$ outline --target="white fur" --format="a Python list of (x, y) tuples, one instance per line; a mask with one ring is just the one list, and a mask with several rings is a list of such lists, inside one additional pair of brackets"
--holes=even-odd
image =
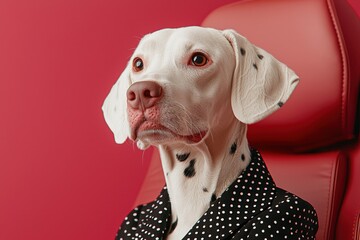
[[(259, 121), (279, 108), (288, 98), (298, 82), (298, 78), (293, 71), (265, 51), (255, 46), (239, 34), (231, 30), (220, 31), (214, 29), (195, 27), (174, 29), (164, 29), (145, 36), (138, 45), (125, 70), (111, 90), (104, 103), (103, 108), (105, 119), (114, 134), (116, 143), (122, 143), (134, 132), (129, 123), (130, 118), (126, 100), (126, 91), (134, 82), (155, 81), (162, 87), (164, 94), (156, 107), (160, 113), (155, 120), (165, 127), (166, 131), (155, 129), (135, 134), (138, 148), (144, 149), (150, 145), (157, 146), (160, 151), (162, 164), (171, 201), (172, 223), (178, 218), (178, 224), (174, 231), (166, 239), (181, 239), (204, 213), (209, 206), (212, 193), (219, 197), (249, 163), (250, 154), (246, 138), (246, 124)], [(176, 153), (191, 152), (190, 159), (195, 159), (196, 176), (189, 178), (184, 177), (183, 171), (187, 163), (176, 160)], [(202, 52), (209, 57), (210, 63), (203, 67), (196, 67), (188, 64), (193, 52)], [(141, 57), (144, 61), (144, 70), (137, 72), (132, 71), (132, 62), (135, 57)], [(184, 140), (184, 136), (194, 135), (200, 132), (206, 132), (205, 137), (199, 142), (194, 143)], [(235, 141), (238, 150), (233, 154), (229, 154), (230, 147)], [(143, 119), (151, 119), (151, 113), (145, 110), (142, 114)], [(243, 153), (245, 161), (239, 160)], [(244, 55), (241, 49), (246, 50)]]

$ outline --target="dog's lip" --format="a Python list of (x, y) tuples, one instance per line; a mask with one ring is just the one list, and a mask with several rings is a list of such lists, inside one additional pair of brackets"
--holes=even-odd
[(201, 132), (187, 136), (184, 137), (191, 142), (197, 143), (199, 142), (206, 136), (207, 132), (208, 131), (201, 131)]
[(184, 140), (189, 143), (195, 144), (198, 143), (204, 139), (204, 138), (207, 134), (207, 130), (204, 130), (197, 133), (186, 135), (182, 135), (178, 134), (166, 127), (158, 123), (150, 121), (145, 121), (142, 123), (132, 131), (131, 138), (134, 140), (138, 140), (144, 138), (151, 138), (155, 141), (156, 141), (162, 138), (166, 139), (171, 138), (173, 138), (177, 140)]

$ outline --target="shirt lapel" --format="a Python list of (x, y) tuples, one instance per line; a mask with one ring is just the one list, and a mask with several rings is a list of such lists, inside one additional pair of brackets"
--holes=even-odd
[(245, 224), (256, 216), (256, 215), (270, 207), (275, 197), (276, 186), (260, 154), (255, 150), (251, 150), (251, 161), (248, 166), (241, 174), (217, 200), (212, 203), (210, 207), (183, 239), (192, 239), (195, 237), (203, 237), (206, 239), (227, 239), (240, 230)]
[(145, 217), (140, 220), (137, 235), (138, 239), (163, 239), (164, 234), (165, 235), (170, 224), (171, 206), (170, 207), (169, 197), (166, 186), (165, 186), (157, 199), (152, 203), (150, 207), (147, 207), (145, 211), (141, 214), (145, 214)]

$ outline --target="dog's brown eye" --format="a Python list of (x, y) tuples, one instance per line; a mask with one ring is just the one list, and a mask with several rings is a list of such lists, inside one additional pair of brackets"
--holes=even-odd
[(142, 59), (138, 57), (136, 57), (135, 59), (134, 57), (133, 64), (133, 69), (135, 72), (139, 72), (139, 71), (143, 70), (144, 64)]
[(208, 63), (208, 59), (205, 54), (198, 52), (193, 54), (190, 60), (190, 64), (194, 66), (200, 66), (198, 67), (206, 65)]

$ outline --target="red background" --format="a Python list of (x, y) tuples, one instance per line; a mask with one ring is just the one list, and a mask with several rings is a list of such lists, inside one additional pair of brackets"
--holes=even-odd
[[(118, 226), (132, 206), (146, 170), (152, 149), (140, 153), (130, 141), (123, 145), (116, 145), (102, 115), (101, 106), (108, 92), (117, 79), (141, 36), (149, 32), (166, 27), (175, 27), (191, 25), (199, 25), (206, 15), (214, 8), (236, 0), (210, 0), (192, 1), (158, 0), (154, 1), (88, 0), (0, 0), (0, 239), (9, 240), (28, 239), (32, 240), (55, 239), (113, 239)], [(360, 16), (360, 3), (356, 0), (350, 1)]]

